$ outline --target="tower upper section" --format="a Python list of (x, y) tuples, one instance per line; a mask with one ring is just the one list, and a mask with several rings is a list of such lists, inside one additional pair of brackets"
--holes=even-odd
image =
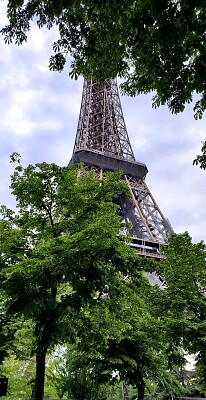
[(134, 154), (130, 142), (125, 123), (121, 106), (118, 88), (117, 84), (115, 80), (109, 80), (102, 84), (96, 83), (92, 79), (89, 81), (84, 81), (82, 100), (74, 149), (73, 153), (72, 162), (83, 162), (87, 164), (95, 165), (104, 169), (122, 171), (127, 174), (141, 178), (143, 179), (147, 172), (145, 164), (135, 161)]

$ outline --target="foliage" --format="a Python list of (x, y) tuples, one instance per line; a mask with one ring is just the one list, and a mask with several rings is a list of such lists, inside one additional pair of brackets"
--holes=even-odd
[[(199, 335), (198, 339), (202, 338), (204, 341), (205, 327), (205, 321), (206, 301), (205, 297), (206, 279), (205, 271), (206, 255), (205, 251), (206, 247), (204, 243), (200, 242), (196, 244), (192, 244), (192, 240), (188, 233), (187, 233), (176, 235), (177, 234), (172, 234), (169, 240), (169, 246), (165, 250), (166, 259), (162, 265), (162, 268), (167, 287), (163, 293), (168, 297), (168, 302), (170, 302), (170, 313), (175, 312), (175, 320), (174, 320), (177, 325), (179, 320), (179, 329), (177, 330), (177, 334), (181, 335), (181, 331), (187, 332), (187, 336), (184, 340), (185, 345), (195, 353), (200, 350), (195, 346), (199, 347), (200, 342), (196, 343), (195, 337), (191, 340), (190, 334), (197, 336), (197, 330)], [(165, 308), (168, 306), (165, 303)]]
[(201, 117), (206, 105), (205, 69), (206, 65), (205, 53), (206, 5), (204, 1), (172, 0), (141, 0), (103, 1), (85, 0), (80, 2), (75, 0), (47, 0), (43, 2), (39, 0), (9, 0), (7, 9), (9, 25), (1, 30), (7, 43), (14, 41), (19, 45), (27, 40), (27, 34), (30, 29), (31, 22), (34, 18), (40, 28), (45, 26), (49, 29), (56, 24), (59, 28), (59, 38), (53, 45), (54, 54), (50, 59), (50, 69), (60, 71), (64, 68), (68, 54), (73, 56), (70, 75), (75, 78), (79, 75), (83, 75), (87, 78), (91, 76), (98, 81), (116, 77), (118, 75), (125, 78), (125, 82), (122, 86), (123, 91), (131, 95), (155, 91), (152, 104), (156, 107), (166, 103), (171, 111), (176, 113), (182, 111), (187, 103), (191, 102), (194, 91), (201, 95), (194, 108), (196, 118)]
[[(151, 399), (158, 398), (163, 399), (188, 393), (188, 389), (182, 386), (181, 372), (186, 362), (183, 350), (183, 332), (178, 326), (184, 322), (173, 303), (170, 308), (172, 285), (176, 283), (169, 280), (169, 276), (167, 276), (165, 264), (152, 265), (168, 282), (168, 288), (162, 291), (158, 286), (152, 287), (140, 269), (136, 270), (136, 274), (120, 282), (118, 288), (121, 293), (121, 298), (116, 291), (117, 287), (110, 292), (110, 296), (102, 298), (101, 303), (82, 309), (78, 315), (78, 324), (77, 328), (78, 336), (77, 346), (78, 350), (77, 364), (79, 368), (89, 368), (93, 373), (95, 378), (102, 383), (115, 383), (117, 378), (126, 382), (136, 389), (133, 394), (140, 399), (144, 399), (144, 388), (146, 384), (145, 399)], [(143, 259), (142, 269), (148, 268), (147, 261)], [(178, 261), (184, 266), (185, 257)], [(174, 260), (178, 259), (175, 254)], [(183, 248), (188, 246), (182, 244)], [(172, 238), (170, 244), (172, 247)]]
[[(0, 295), (0, 370), (3, 363), (5, 359), (9, 354), (11, 349), (15, 349), (15, 337), (19, 328), (22, 324), (22, 320), (19, 320), (16, 315), (11, 315), (8, 311), (6, 304), (6, 297), (4, 292), (1, 286)], [(3, 372), (1, 372), (1, 376), (4, 376)], [(0, 271), (2, 266), (3, 265), (0, 265)]]
[(160, 269), (165, 281), (165, 289), (162, 294), (164, 301), (164, 307), (162, 310), (162, 319), (167, 319), (167, 326), (168, 338), (170, 342), (170, 357), (173, 358), (178, 348), (182, 348), (190, 354), (196, 354), (196, 364), (201, 375), (202, 385), (205, 385), (206, 359), (205, 347), (206, 333), (206, 299), (205, 295), (206, 289), (206, 245), (202, 242), (193, 245), (191, 238), (187, 232), (180, 235), (172, 234), (169, 240), (169, 246), (164, 250), (166, 257), (165, 261), (161, 264)]
[[(162, 308), (156, 308), (157, 303), (156, 299), (161, 291), (159, 287), (152, 287), (145, 276), (143, 276), (142, 271), (136, 271), (136, 276), (131, 276), (130, 279), (122, 281), (118, 288), (121, 293), (120, 298), (115, 291), (110, 293), (110, 297), (105, 299), (98, 307), (92, 307), (92, 310), (84, 309), (82, 315), (79, 315), (80, 323), (78, 337), (79, 337), (78, 348), (82, 353), (79, 357), (79, 366), (89, 366), (99, 381), (115, 383), (117, 378), (136, 389), (136, 397), (143, 400), (144, 394), (145, 383), (149, 379), (156, 384), (161, 385), (167, 369), (167, 380), (173, 382), (173, 386), (165, 384), (164, 392), (180, 394), (182, 391), (176, 375), (171, 371), (169, 371), (168, 360), (168, 342), (167, 333), (160, 317)], [(146, 260), (144, 259), (146, 269)]]
[(30, 381), (34, 380), (35, 372), (35, 358), (31, 356), (32, 350), (33, 337), (32, 332), (32, 321), (24, 321), (17, 317), (15, 322), (13, 322), (13, 327), (15, 328), (15, 332), (13, 340), (9, 350), (7, 358), (4, 361), (3, 365), (0, 370), (2, 375), (8, 377), (8, 392), (9, 396), (18, 396), (23, 399), (24, 398), (29, 398), (29, 394), (31, 391)]
[[(1, 277), (2, 287), (6, 295), (6, 303), (10, 314), (22, 316), (26, 319), (32, 320), (35, 341), (33, 350), (36, 355), (36, 381), (35, 390), (43, 390), (45, 363), (45, 357), (48, 349), (66, 338), (72, 341), (76, 339), (74, 313), (78, 313), (85, 304), (94, 304), (99, 302), (103, 293), (109, 296), (123, 276), (129, 275), (138, 263), (138, 258), (119, 233), (122, 228), (122, 223), (116, 212), (118, 206), (113, 203), (112, 199), (128, 189), (119, 180), (120, 175), (115, 173), (105, 174), (101, 181), (95, 177), (94, 171), (85, 175), (81, 166), (77, 165), (62, 168), (53, 164), (49, 165), (44, 163), (22, 168), (18, 155), (13, 155), (13, 159), (16, 163), (11, 185), (12, 192), (16, 196), (18, 215), (2, 206), (1, 210), (0, 233), (1, 237), (0, 250)], [(43, 393), (39, 393), (34, 395), (40, 400)]]
[(23, 399), (29, 399), (31, 391), (31, 385), (34, 380), (35, 374), (35, 357), (31, 357), (33, 345), (32, 322), (31, 320), (25, 321), (21, 319), (16, 318), (15, 323), (13, 320), (13, 328), (15, 331), (12, 343), (10, 344), (10, 348), (7, 353), (7, 357), (5, 359), (3, 364), (0, 368), (0, 372), (2, 376), (6, 376), (8, 379), (8, 394), (9, 398), (11, 397)]
[(15, 326), (11, 323), (13, 322), (11, 317), (7, 315), (6, 309), (4, 303), (5, 299), (1, 292), (0, 297), (0, 365), (2, 364), (4, 360), (8, 353), (8, 350), (12, 343), (14, 336), (15, 330)]
[[(1, 376), (6, 376), (8, 379), (8, 391), (7, 398), (24, 399), (31, 399), (31, 388), (34, 384), (35, 380), (35, 358), (32, 354), (33, 350), (32, 320), (24, 321), (17, 321), (13, 324), (15, 327), (15, 332), (14, 337), (7, 356), (4, 361), (3, 365), (0, 368), (0, 372)], [(45, 397), (56, 398), (57, 394), (53, 387), (49, 385), (46, 378), (45, 385)], [(52, 354), (49, 354), (46, 361), (47, 365), (50, 364), (53, 357)]]
[[(53, 381), (56, 387), (63, 391), (60, 395), (65, 391), (65, 385), (72, 386), (73, 381), (68, 373), (73, 369), (74, 360), (77, 374), (76, 379), (82, 378), (81, 374), (90, 371), (93, 377), (93, 382), (104, 384), (104, 394), (106, 390), (105, 384), (109, 383), (113, 385), (117, 382), (113, 377), (114, 371), (118, 371), (118, 379), (125, 380), (136, 386), (137, 382), (134, 377), (137, 374), (144, 376), (152, 371), (152, 375), (159, 375), (155, 372), (164, 359), (159, 356), (160, 348), (158, 346), (158, 354), (155, 355), (154, 347), (158, 344), (160, 347), (161, 340), (160, 336), (154, 345), (154, 339), (156, 330), (155, 323), (155, 319), (151, 320), (148, 306), (144, 304), (144, 300), (150, 287), (147, 279), (143, 276), (142, 271), (137, 269), (128, 279), (119, 280), (118, 285), (114, 285), (109, 296), (103, 294), (100, 302), (88, 306), (81, 309), (76, 316), (77, 341), (76, 345), (76, 349), (72, 348), (72, 354), (70, 348), (66, 355), (66, 363), (64, 358), (58, 364), (58, 368), (54, 367), (55, 373), (53, 376)], [(142, 263), (146, 265), (144, 258)]]
[[(190, 394), (194, 388), (190, 383), (186, 384), (182, 379), (185, 363), (185, 351), (197, 354), (198, 363), (196, 385), (199, 381), (199, 393), (204, 393), (205, 381), (205, 318), (204, 314), (205, 306), (205, 245), (201, 242), (194, 245), (188, 233), (178, 235), (172, 234), (169, 240), (169, 246), (162, 249), (167, 257), (163, 262), (156, 265), (156, 270), (163, 277), (165, 287), (163, 291), (157, 286), (152, 287), (139, 269), (129, 280), (123, 280), (119, 286), (121, 293), (121, 298), (117, 296), (116, 290), (107, 297), (96, 307), (84, 308), (79, 315), (78, 340), (77, 346), (80, 350), (77, 364), (79, 368), (87, 366), (100, 382), (115, 382), (114, 371), (120, 381), (125, 381), (138, 389), (138, 399), (167, 399), (171, 397)], [(146, 383), (145, 397), (143, 392)]]
[[(84, 388), (95, 398), (104, 399), (107, 393), (108, 383), (116, 383), (114, 372), (118, 375), (118, 379), (136, 388), (139, 400), (144, 400), (145, 383), (149, 380), (155, 389), (149, 395), (163, 397), (180, 394), (182, 390), (178, 381), (178, 371), (184, 367), (185, 359), (183, 351), (196, 354), (201, 388), (205, 383), (205, 319), (206, 306), (205, 297), (205, 266), (206, 256), (204, 243), (193, 244), (188, 234), (171, 235), (168, 247), (164, 247), (165, 260), (159, 263), (139, 257), (128, 245), (128, 237), (121, 236), (122, 224), (117, 212), (118, 207), (112, 200), (121, 193), (128, 192), (118, 173), (105, 173), (101, 180), (97, 179), (94, 172), (86, 173), (80, 164), (62, 168), (44, 163), (22, 167), (18, 155), (13, 155), (13, 160), (16, 164), (11, 184), (12, 191), (16, 197), (18, 214), (8, 210), (5, 206), (1, 206), (0, 239), (1, 293), (7, 315), (16, 320), (12, 349), (19, 359), (26, 361), (32, 354), (36, 356), (36, 374), (34, 398), (40, 400), (43, 396), (45, 365), (46, 354), (58, 344), (70, 343), (74, 352), (67, 355), (66, 364), (59, 365), (54, 372), (55, 387), (60, 397), (64, 394), (73, 399), (85, 397)], [(152, 286), (143, 271), (155, 271), (164, 279), (165, 289), (161, 290), (158, 286)], [(19, 361), (14, 360), (13, 353), (7, 363), (15, 370)], [(30, 365), (24, 372), (24, 383), (28, 378)], [(14, 385), (19, 391), (19, 374)], [(47, 392), (53, 393), (48, 383)], [(25, 343), (29, 351), (24, 353)]]
[(193, 161), (193, 165), (199, 165), (201, 169), (206, 169), (206, 142), (204, 142), (201, 150), (202, 152), (202, 154), (201, 155), (197, 155), (195, 160)]
[(17, 356), (10, 351), (10, 355), (5, 359), (4, 365), (0, 369), (1, 375), (8, 377), (8, 395), (12, 397), (24, 399), (29, 399), (31, 391), (31, 388), (29, 384), (32, 374), (34, 377), (35, 371), (35, 358), (30, 358), (22, 360), (15, 357)]
[(68, 346), (67, 349), (59, 349), (60, 354), (56, 356), (54, 362), (50, 367), (47, 373), (50, 383), (55, 387), (60, 399), (64, 397), (70, 400), (106, 400), (108, 396), (108, 386), (99, 384), (94, 376), (93, 371), (88, 367), (84, 366), (80, 367), (79, 364), (79, 357), (81, 356), (72, 346)]
[(154, 385), (154, 381), (150, 388), (150, 393), (148, 393), (145, 397), (146, 400), (169, 400), (182, 395), (182, 396), (188, 394), (187, 392), (181, 385), (174, 373), (171, 373), (170, 371), (164, 370), (166, 371), (162, 371), (162, 378), (159, 382)]

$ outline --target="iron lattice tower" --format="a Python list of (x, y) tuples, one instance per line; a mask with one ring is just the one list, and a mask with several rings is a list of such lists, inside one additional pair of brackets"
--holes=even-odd
[(130, 233), (132, 237), (132, 243), (137, 249), (140, 254), (147, 256), (160, 257), (159, 249), (159, 245), (166, 242), (172, 230), (170, 223), (163, 215), (149, 189), (145, 181), (148, 170), (145, 164), (135, 160), (135, 157), (130, 142), (125, 123), (121, 106), (119, 93), (117, 84), (115, 80), (109, 80), (102, 84), (95, 83), (92, 80), (84, 82), (81, 106), (76, 137), (71, 163), (83, 162), (86, 169), (95, 169), (100, 173), (105, 170), (114, 171), (122, 171), (124, 175), (124, 179), (129, 189), (131, 196), (121, 195), (118, 200), (120, 207), (120, 212), (123, 219), (131, 223)]

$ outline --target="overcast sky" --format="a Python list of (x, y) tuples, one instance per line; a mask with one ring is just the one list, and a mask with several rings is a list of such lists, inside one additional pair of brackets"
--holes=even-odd
[[(13, 44), (6, 45), (0, 35), (0, 114), (1, 118), (0, 131), (0, 203), (13, 208), (14, 201), (10, 193), (9, 186), (12, 169), (9, 164), (9, 157), (12, 152), (21, 153), (24, 166), (44, 161), (56, 163), (63, 166), (68, 164), (72, 153), (76, 132), (81, 101), (82, 79), (75, 81), (71, 80), (68, 75), (69, 64), (63, 73), (50, 72), (48, 66), (49, 57), (52, 51), (52, 44), (56, 37), (56, 32), (35, 28), (29, 33), (28, 43), (18, 47)], [(135, 98), (125, 97), (121, 98), (124, 115), (131, 143), (137, 160), (145, 162), (149, 171), (146, 181), (154, 197), (165, 216), (169, 219), (176, 233), (189, 231), (195, 242), (202, 240), (206, 241), (206, 173), (198, 167), (192, 166), (192, 162), (196, 155), (200, 153), (201, 144), (206, 138), (206, 114), (201, 121), (194, 121), (192, 106), (188, 106), (184, 113), (177, 116), (171, 115), (165, 106), (155, 110), (151, 108), (151, 96), (142, 95)], [(5, 12), (5, 2), (0, 2), (0, 14), (1, 28), (6, 23)]]

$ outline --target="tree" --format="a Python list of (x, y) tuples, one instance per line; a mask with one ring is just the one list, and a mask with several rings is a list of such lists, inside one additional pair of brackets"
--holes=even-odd
[[(164, 262), (160, 266), (160, 270), (165, 282), (165, 289), (162, 293), (164, 300), (164, 307), (162, 310), (162, 319), (167, 318), (168, 323), (166, 329), (168, 333), (168, 338), (171, 344), (171, 350), (175, 350), (178, 346), (190, 354), (196, 354), (196, 366), (202, 383), (202, 387), (205, 387), (206, 381), (206, 354), (205, 350), (206, 330), (206, 299), (205, 295), (206, 291), (206, 245), (202, 242), (193, 245), (191, 238), (187, 232), (182, 234), (172, 234), (169, 240), (169, 246), (163, 250), (166, 257)], [(172, 357), (175, 351), (171, 352)]]
[(80, 365), (79, 360), (82, 355), (74, 346), (69, 345), (65, 348), (61, 348), (57, 353), (55, 358), (53, 364), (51, 364), (47, 373), (48, 379), (51, 385), (53, 385), (58, 393), (59, 399), (61, 399), (66, 396), (70, 400), (108, 400), (108, 385), (104, 385), (99, 383), (95, 377), (92, 369), (85, 365), (84, 366)]
[(122, 86), (123, 91), (131, 95), (156, 91), (153, 100), (153, 105), (167, 104), (170, 110), (175, 113), (183, 111), (186, 103), (191, 103), (194, 91), (201, 95), (195, 106), (195, 117), (201, 117), (206, 105), (205, 70), (206, 66), (204, 37), (206, 29), (206, 5), (204, 1), (173, 0), (169, 1), (145, 0), (100, 1), (52, 0), (9, 0), (8, 5), (8, 11), (9, 25), (2, 29), (7, 44), (14, 40), (18, 45), (26, 41), (32, 18), (36, 20), (39, 27), (46, 26), (49, 30), (54, 24), (59, 26), (59, 38), (53, 45), (54, 54), (50, 59), (50, 69), (59, 71), (63, 70), (68, 54), (72, 55), (70, 75), (76, 78), (79, 74), (87, 78), (91, 76), (98, 81), (116, 77), (118, 75), (125, 78), (125, 82)]
[(9, 313), (22, 316), (27, 320), (31, 320), (34, 330), (35, 342), (33, 351), (36, 355), (36, 378), (33, 396), (35, 400), (43, 398), (45, 367), (45, 359), (48, 349), (65, 339), (75, 341), (75, 321), (72, 316), (78, 313), (85, 304), (94, 304), (101, 301), (102, 294), (108, 295), (123, 277), (131, 273), (135, 265), (138, 265), (138, 257), (125, 241), (125, 237), (121, 237), (122, 223), (116, 211), (118, 207), (112, 201), (118, 194), (127, 191), (126, 187), (119, 179), (120, 175), (116, 173), (105, 173), (102, 180), (97, 179), (94, 172), (85, 174), (81, 165), (74, 165), (70, 167), (59, 167), (54, 164), (43, 163), (29, 166), (25, 168), (21, 166), (19, 156), (15, 154), (11, 158), (17, 164), (12, 176), (11, 189), (16, 198), (18, 214), (2, 206), (1, 210), (0, 233), (1, 240), (0, 245), (1, 285), (7, 297), (6, 302)]
[(152, 287), (147, 278), (143, 275), (142, 270), (148, 268), (155, 269), (155, 263), (142, 258), (142, 266), (137, 269), (135, 274), (124, 280), (118, 286), (118, 290), (121, 294), (121, 298), (117, 292), (117, 286), (111, 292), (109, 298), (105, 298), (102, 302), (95, 307), (84, 309), (79, 316), (78, 343), (78, 347), (79, 353), (78, 358), (79, 368), (87, 367), (91, 370), (98, 381), (106, 383), (116, 382), (116, 373), (120, 380), (131, 387), (135, 388), (136, 399), (141, 400), (145, 399), (145, 390), (148, 380), (159, 387), (164, 387), (164, 394), (179, 395), (183, 390), (177, 376), (169, 366), (168, 359), (168, 342), (167, 333), (161, 319), (162, 306), (157, 308), (158, 300), (154, 301), (162, 291), (159, 287)]

